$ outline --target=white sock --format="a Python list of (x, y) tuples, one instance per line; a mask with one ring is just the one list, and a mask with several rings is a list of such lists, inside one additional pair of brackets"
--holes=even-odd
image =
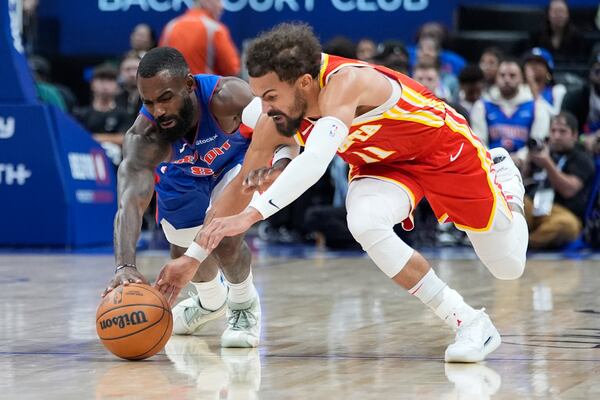
[(220, 271), (218, 271), (214, 279), (207, 282), (199, 282), (201, 283), (192, 282), (193, 286), (196, 288), (202, 307), (212, 311), (219, 309), (225, 302), (227, 297), (227, 289), (221, 277)]
[(409, 290), (409, 293), (415, 296), (428, 306), (434, 310), (440, 305), (442, 300), (440, 294), (443, 289), (447, 286), (436, 274), (432, 267), (416, 285)]
[(448, 287), (442, 280), (438, 278), (433, 269), (430, 269), (426, 275), (412, 288), (408, 292), (414, 295), (434, 311), (436, 315), (446, 323), (450, 327), (455, 330), (463, 324), (470, 321), (475, 317), (476, 313), (474, 309), (464, 302), (463, 298), (454, 290)]
[(232, 283), (228, 282), (229, 289), (228, 300), (234, 303), (244, 303), (249, 301), (256, 296), (256, 290), (253, 284), (253, 279), (252, 272), (250, 272), (247, 278), (243, 282), (239, 283)]

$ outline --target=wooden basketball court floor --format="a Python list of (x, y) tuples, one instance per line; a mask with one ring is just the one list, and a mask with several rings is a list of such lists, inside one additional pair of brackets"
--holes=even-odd
[[(485, 306), (503, 337), (503, 344), (486, 362), (472, 365), (446, 364), (442, 361), (445, 347), (453, 339), (452, 333), (418, 301), (395, 286), (364, 256), (335, 257), (328, 253), (314, 252), (303, 258), (284, 254), (256, 255), (254, 275), (263, 303), (263, 329), (261, 346), (254, 350), (219, 348), (224, 319), (206, 328), (201, 337), (173, 337), (163, 352), (143, 362), (122, 361), (109, 354), (96, 339), (94, 317), (100, 293), (111, 274), (113, 262), (110, 255), (0, 253), (0, 399), (426, 399), (599, 399), (600, 391), (600, 256), (573, 261), (554, 257), (531, 259), (523, 279), (507, 282), (495, 280), (469, 252), (448, 257), (438, 254), (432, 259), (438, 274), (461, 293), (475, 307)], [(153, 278), (166, 258), (166, 253), (144, 253), (137, 258), (142, 270)]]

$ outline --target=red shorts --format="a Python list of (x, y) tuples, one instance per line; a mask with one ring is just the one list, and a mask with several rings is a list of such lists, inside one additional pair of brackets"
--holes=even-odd
[[(411, 198), (413, 211), (423, 196), (427, 199), (440, 222), (452, 222), (461, 229), (475, 231), (485, 231), (490, 229), (497, 202), (501, 203), (510, 216), (506, 202), (499, 187), (494, 181), (491, 173), (492, 161), (488, 152), (466, 124), (452, 117), (448, 114), (445, 125), (437, 129), (445, 130), (439, 136), (440, 140), (431, 146), (431, 151), (413, 160), (389, 163), (381, 162), (352, 166), (350, 173), (350, 180), (365, 177), (371, 177), (393, 182), (404, 188)], [(404, 229), (409, 230), (413, 228), (412, 215), (402, 223)]]

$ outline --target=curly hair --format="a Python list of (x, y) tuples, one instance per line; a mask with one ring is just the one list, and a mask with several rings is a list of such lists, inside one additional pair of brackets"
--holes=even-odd
[(276, 26), (271, 30), (262, 34), (251, 43), (247, 51), (246, 64), (250, 77), (259, 77), (274, 71), (282, 82), (293, 82), (303, 75), (308, 73), (314, 78), (318, 77), (321, 59), (321, 46), (312, 29), (309, 25), (302, 23), (283, 23)]

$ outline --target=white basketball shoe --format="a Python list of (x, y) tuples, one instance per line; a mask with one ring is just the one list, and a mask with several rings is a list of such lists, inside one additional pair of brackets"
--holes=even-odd
[(250, 348), (257, 347), (259, 343), (260, 332), (261, 309), (258, 294), (256, 293), (254, 298), (244, 303), (235, 303), (227, 301), (227, 307), (226, 314), (228, 322), (228, 326), (221, 338), (221, 346), (227, 348), (233, 347)]
[(494, 148), (489, 150), (492, 159), (494, 164), (493, 169), (495, 170), (496, 180), (503, 192), (508, 203), (512, 203), (519, 206), (522, 211), (524, 205), (523, 200), (525, 193), (522, 177), (520, 171), (514, 163), (509, 153), (503, 148)]
[(469, 363), (478, 362), (484, 360), (486, 356), (498, 348), (501, 343), (501, 337), (488, 316), (484, 311), (486, 309), (476, 310), (476, 315), (469, 321), (462, 323), (456, 330), (456, 335), (455, 342), (446, 348), (445, 357), (445, 362), (460, 362)]
[(174, 324), (173, 325), (173, 334), (180, 335), (190, 335), (199, 333), (207, 322), (217, 319), (225, 314), (226, 305), (225, 303), (218, 309), (213, 311), (203, 308), (201, 303), (197, 294), (190, 293), (191, 295), (188, 299), (184, 300), (176, 305), (172, 310)]

